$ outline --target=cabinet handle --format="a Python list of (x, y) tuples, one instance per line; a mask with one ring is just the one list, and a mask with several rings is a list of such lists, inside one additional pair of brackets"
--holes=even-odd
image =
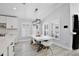
[(76, 35), (78, 33), (74, 32), (73, 31), (73, 35)]

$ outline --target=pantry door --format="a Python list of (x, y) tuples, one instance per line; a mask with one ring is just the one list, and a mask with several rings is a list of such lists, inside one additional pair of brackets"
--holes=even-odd
[(22, 38), (25, 38), (31, 36), (32, 28), (31, 30), (32, 26), (31, 28), (31, 23), (22, 23), (21, 29), (22, 27), (22, 34), (21, 32), (22, 36), (21, 34)]

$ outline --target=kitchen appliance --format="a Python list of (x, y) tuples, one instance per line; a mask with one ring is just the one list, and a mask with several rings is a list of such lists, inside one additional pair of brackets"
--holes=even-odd
[(73, 44), (72, 48), (74, 49), (78, 49), (79, 47), (79, 18), (78, 14), (74, 14), (76, 15), (73, 15), (73, 32), (76, 32), (76, 34), (73, 34)]

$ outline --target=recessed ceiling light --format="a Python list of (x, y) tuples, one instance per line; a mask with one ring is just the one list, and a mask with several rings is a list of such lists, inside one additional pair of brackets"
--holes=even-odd
[(16, 10), (16, 6), (15, 8), (12, 9), (15, 10)]

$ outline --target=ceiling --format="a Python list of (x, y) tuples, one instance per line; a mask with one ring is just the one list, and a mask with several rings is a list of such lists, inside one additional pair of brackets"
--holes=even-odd
[[(33, 19), (38, 18), (43, 19), (44, 18), (54, 10), (61, 5), (63, 4), (61, 3), (62, 4), (58, 3), (0, 3), (0, 14), (10, 15), (14, 16), (18, 16), (19, 18), (28, 19)], [(37, 7), (38, 9), (38, 11), (36, 12), (34, 12)]]

